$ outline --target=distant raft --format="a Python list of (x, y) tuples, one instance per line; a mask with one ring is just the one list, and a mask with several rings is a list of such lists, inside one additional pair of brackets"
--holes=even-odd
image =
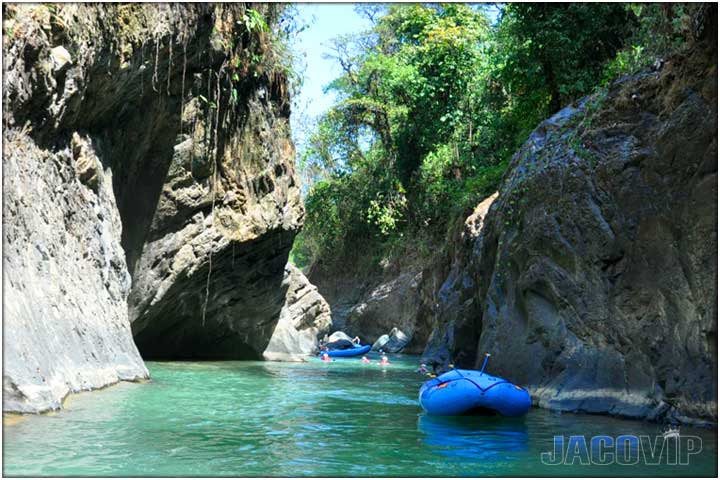
[(420, 389), (419, 400), (422, 407), (429, 415), (450, 416), (477, 413), (498, 413), (505, 416), (521, 416), (528, 412), (531, 406), (531, 398), (527, 390), (504, 379), (475, 370), (454, 369), (424, 383)]
[(321, 356), (326, 353), (331, 357), (351, 357), (365, 354), (371, 349), (371, 345), (366, 345), (362, 346), (358, 346), (341, 350), (322, 350), (319, 355)]

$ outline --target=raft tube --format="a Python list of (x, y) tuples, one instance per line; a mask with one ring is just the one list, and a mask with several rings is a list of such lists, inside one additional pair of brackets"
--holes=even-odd
[(365, 345), (363, 346), (357, 346), (352, 348), (341, 350), (324, 350), (319, 353), (321, 357), (325, 352), (331, 357), (351, 357), (365, 354), (371, 349), (371, 345)]
[(504, 379), (474, 370), (468, 370), (454, 369), (424, 383), (420, 389), (419, 400), (422, 407), (429, 415), (451, 416), (475, 413), (498, 413), (505, 416), (521, 416), (528, 412), (531, 406), (531, 398), (527, 390)]

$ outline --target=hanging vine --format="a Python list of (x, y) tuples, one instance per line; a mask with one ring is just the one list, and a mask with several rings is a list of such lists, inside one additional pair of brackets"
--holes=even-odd
[(159, 53), (161, 40), (160, 37), (156, 36), (155, 41), (156, 48), (154, 66), (154, 71), (151, 80), (152, 88), (154, 92), (158, 92), (156, 85), (158, 82), (158, 71)]
[(180, 112), (180, 135), (182, 135), (184, 131), (184, 112), (185, 98), (184, 94), (185, 90), (185, 81), (187, 61), (187, 41), (183, 41), (183, 66), (181, 82)]
[(169, 97), (170, 95), (171, 79), (171, 71), (173, 63), (172, 61), (173, 55), (173, 38), (172, 35), (169, 39), (169, 45), (168, 62), (167, 77), (167, 81), (166, 92)]
[[(210, 214), (211, 216), (211, 223), (210, 228), (214, 230), (215, 224), (215, 208), (217, 193), (218, 173), (220, 166), (219, 137), (218, 133), (220, 124), (220, 110), (221, 82), (225, 67), (227, 62), (224, 62), (217, 73), (215, 73), (216, 78), (215, 101), (215, 119), (211, 137), (213, 152), (212, 156), (213, 162), (213, 169), (211, 177), (211, 193), (212, 197)], [(207, 307), (209, 299), (209, 290), (212, 271), (212, 248), (209, 253), (209, 265), (206, 283), (205, 296), (202, 315), (202, 325), (205, 326)], [(209, 75), (209, 85), (212, 78), (212, 71)], [(212, 109), (213, 104), (209, 104), (207, 108)]]

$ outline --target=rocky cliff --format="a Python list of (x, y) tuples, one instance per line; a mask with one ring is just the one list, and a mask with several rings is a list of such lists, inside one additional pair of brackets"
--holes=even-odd
[(530, 387), (537, 404), (551, 409), (611, 414), (653, 420), (672, 419), (684, 422), (717, 422), (717, 45), (696, 46), (655, 70), (619, 80), (606, 91), (585, 99), (543, 122), (513, 159), (497, 199), (489, 199), (469, 221), (482, 225), (464, 237), (454, 264), (440, 291), (436, 327), (423, 357), (442, 366), (453, 360), (462, 366), (478, 367), (486, 351), (492, 354), (488, 370)]
[(4, 133), (3, 170), (4, 174), (3, 241), (4, 291), (3, 410), (27, 413), (59, 408), (62, 400), (68, 393), (107, 385), (122, 380), (134, 380), (146, 377), (148, 373), (132, 340), (126, 300), (131, 283), (120, 241), (121, 224), (113, 193), (111, 171), (99, 169), (94, 189), (81, 182), (84, 161), (96, 161), (93, 151), (86, 148), (81, 156), (75, 155), (71, 147), (50, 151), (38, 147), (25, 131), (11, 130)]
[[(288, 88), (283, 62), (268, 27), (278, 20), (278, 8), (272, 5), (134, 4), (4, 5), (5, 143), (4, 263), (6, 267), (5, 356), (5, 410), (34, 411), (57, 407), (66, 393), (148, 375), (129, 332), (145, 358), (261, 358), (276, 328), (294, 279), (285, 268), (288, 253), (304, 214), (293, 166), (294, 149), (290, 137)], [(305, 298), (301, 311), (323, 311), (320, 296)], [(307, 313), (299, 330), (288, 329), (288, 335), (301, 335), (314, 318)]]
[(399, 329), (409, 340), (406, 346), (402, 348), (402, 353), (419, 354), (424, 350), (434, 320), (432, 308), (435, 291), (432, 281), (437, 275), (432, 275), (427, 259), (417, 258), (404, 258), (400, 261), (380, 267), (367, 269), (367, 266), (354, 266), (341, 271), (334, 269), (329, 271), (316, 265), (309, 270), (308, 277), (329, 304), (332, 314), (332, 331), (341, 331), (347, 334), (350, 338), (359, 337), (362, 343), (372, 345), (382, 336), (390, 333), (393, 328)]

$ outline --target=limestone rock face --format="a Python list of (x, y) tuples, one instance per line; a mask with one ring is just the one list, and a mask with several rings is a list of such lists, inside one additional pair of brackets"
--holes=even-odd
[(660, 71), (639, 74), (612, 85), (607, 95), (590, 97), (544, 121), (513, 159), (498, 196), (483, 219), (483, 225), (440, 290), (441, 304), (435, 331), (426, 351), (426, 358), (441, 364), (451, 360), (463, 366), (478, 367), (486, 351), (493, 354), (487, 370), (529, 387), (538, 405), (559, 410), (605, 413), (654, 420), (672, 418), (685, 422), (717, 422), (717, 81), (716, 51), (697, 49), (686, 56), (669, 60)]
[[(269, 93), (260, 86), (248, 100), (248, 114), (243, 122), (225, 127), (227, 151), (222, 155), (218, 173), (198, 180), (197, 164), (207, 160), (194, 155), (196, 133), (180, 138), (173, 148), (172, 162), (162, 184), (156, 209), (142, 242), (128, 238), (127, 250), (134, 282), (129, 302), (133, 333), (140, 349), (146, 357), (172, 358), (183, 357), (191, 358), (206, 357), (247, 359), (260, 358), (273, 332), (286, 296), (285, 267), (294, 236), (301, 226), (303, 209), (294, 175), (293, 154), (287, 119), (278, 117), (277, 107), (267, 100)], [(204, 116), (198, 100), (186, 106), (185, 117), (200, 131)]]
[[(246, 28), (245, 4), (64, 4), (57, 6), (23, 4), (8, 6), (5, 11), (4, 165), (7, 170), (4, 216), (8, 293), (6, 297), (4, 390), (12, 399), (4, 408), (24, 411), (56, 407), (63, 393), (147, 375), (129, 332), (131, 328), (142, 356), (150, 358), (261, 358), (273, 334), (293, 284), (286, 273), (288, 252), (305, 216), (293, 167), (294, 148), (290, 139), (287, 82), (265, 32)], [(253, 7), (272, 25), (280, 12), (275, 6), (258, 4)]]
[(97, 192), (85, 185), (77, 172), (78, 163), (85, 160), (99, 163), (90, 144), (86, 144), (83, 157), (77, 158), (69, 147), (54, 152), (38, 148), (25, 133), (11, 130), (4, 137), (3, 166), (3, 202), (4, 332), (3, 410), (30, 413), (60, 408), (62, 401), (68, 393), (106, 386), (121, 380), (134, 380), (147, 377), (148, 373), (131, 338), (126, 299), (130, 288), (130, 281), (120, 240), (121, 224), (113, 193), (111, 171), (96, 171)]
[(285, 283), (289, 284), (287, 291), (285, 303), (281, 311), (279, 320), (263, 356), (266, 360), (277, 361), (303, 361), (306, 357), (316, 354), (318, 350), (318, 340), (328, 332), (332, 323), (329, 305), (318, 292), (316, 287), (312, 285), (301, 271), (289, 263), (285, 271)]

